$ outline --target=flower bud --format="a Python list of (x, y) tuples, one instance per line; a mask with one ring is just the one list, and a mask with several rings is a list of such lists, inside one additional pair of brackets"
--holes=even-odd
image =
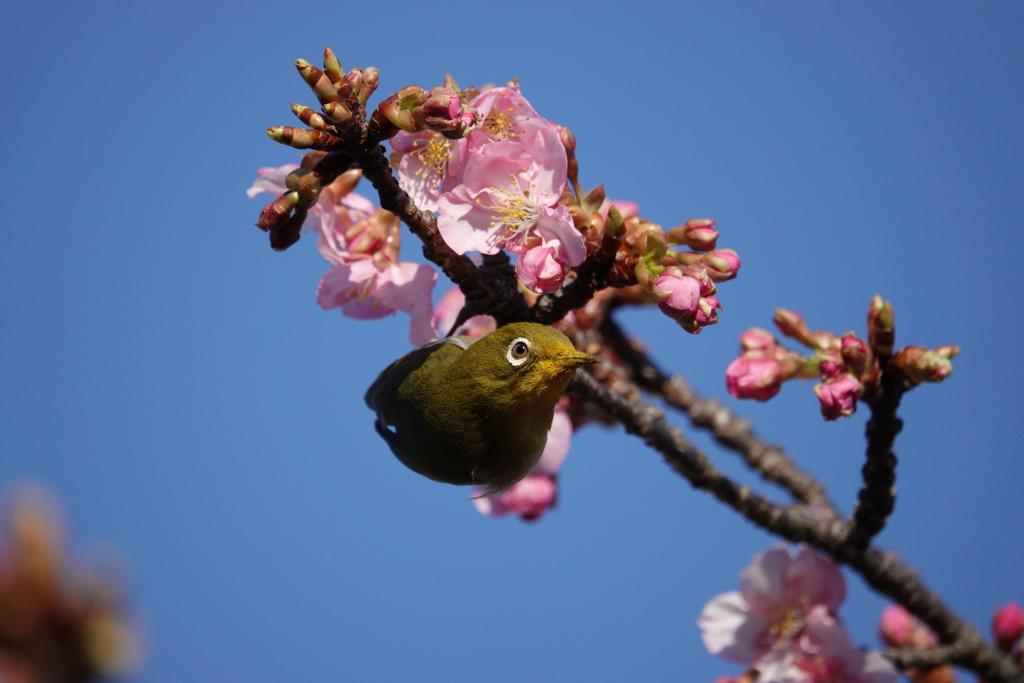
[(705, 267), (701, 265), (688, 265), (681, 269), (681, 275), (694, 278), (700, 283), (700, 294), (702, 297), (713, 296), (717, 291), (717, 287), (711, 279)]
[(287, 126), (270, 127), (267, 132), (268, 136), (275, 141), (300, 149), (314, 148), (319, 149), (326, 149), (341, 143), (341, 139), (323, 131), (304, 129), (298, 129)]
[(844, 335), (841, 340), (841, 353), (843, 360), (855, 376), (862, 377), (871, 356), (870, 348), (868, 347), (867, 343), (855, 336), (851, 332)]
[(736, 277), (741, 264), (740, 260), (736, 252), (730, 249), (713, 250), (700, 257), (700, 262), (707, 267), (711, 278), (717, 282), (726, 281)]
[(684, 225), (673, 228), (666, 233), (666, 238), (670, 244), (683, 244), (696, 251), (706, 252), (714, 249), (719, 235), (718, 231), (713, 228), (718, 224), (710, 219), (691, 219)]
[(280, 227), (270, 229), (269, 236), (271, 248), (276, 251), (283, 251), (287, 249), (299, 240), (301, 232), (301, 227), (307, 216), (307, 210), (300, 206), (296, 208), (295, 214)]
[(364, 105), (379, 85), (379, 70), (374, 67), (368, 67), (362, 74), (362, 87), (357, 96), (359, 103)]
[(821, 384), (814, 385), (813, 389), (821, 404), (821, 411), (824, 418), (829, 421), (837, 419), (841, 416), (850, 417), (855, 413), (858, 401), (863, 389), (861, 383), (850, 374), (844, 374), (834, 380)]
[(324, 68), (323, 72), (328, 78), (337, 91), (344, 80), (344, 71), (338, 59), (333, 51), (329, 47), (324, 49), (324, 58), (323, 62)]
[(881, 295), (876, 295), (869, 306), (868, 319), (869, 343), (875, 353), (881, 356), (888, 356), (893, 352), (895, 335), (893, 310), (890, 302), (883, 301)]
[(993, 615), (991, 627), (998, 648), (1005, 652), (1010, 652), (1014, 646), (1024, 635), (1024, 610), (1018, 602), (1010, 602), (997, 610)]
[(782, 334), (799, 342), (810, 348), (817, 348), (817, 344), (814, 339), (802, 316), (794, 311), (778, 308), (774, 310), (774, 322)]
[(616, 206), (613, 205), (609, 208), (605, 222), (605, 234), (611, 237), (616, 238), (620, 237), (624, 231), (624, 222), (621, 214)]
[(676, 321), (692, 319), (697, 310), (700, 299), (700, 283), (693, 278), (682, 276), (670, 271), (675, 269), (667, 269), (654, 282), (650, 289), (663, 313)]
[(650, 223), (645, 223), (638, 231), (634, 245), (634, 253), (653, 263), (659, 263), (667, 252), (667, 245), (660, 229), (660, 226)]
[(948, 358), (934, 351), (918, 346), (908, 346), (898, 351), (891, 359), (890, 365), (897, 367), (915, 384), (926, 382), (940, 382), (947, 378), (952, 372), (952, 364)]
[(305, 124), (316, 130), (327, 131), (327, 124), (320, 114), (309, 108), (299, 104), (291, 103), (290, 106), (293, 113)]
[(338, 101), (339, 97), (337, 90), (328, 77), (321, 71), (306, 61), (299, 58), (295, 64), (300, 74), (312, 90), (321, 105)]
[(785, 380), (783, 363), (773, 351), (748, 351), (737, 358), (726, 369), (726, 383), (728, 392), (735, 398), (765, 401), (777, 394)]
[(834, 350), (828, 350), (820, 354), (819, 369), (820, 376), (822, 380), (827, 381), (838, 378), (846, 369), (843, 359), (840, 353)]
[(331, 121), (338, 124), (347, 124), (353, 119), (353, 115), (350, 109), (344, 103), (338, 102), (336, 103), (328, 103), (322, 106), (324, 112)]
[(717, 311), (721, 306), (717, 298), (713, 296), (700, 297), (693, 319), (693, 323), (700, 328), (718, 323), (718, 315)]
[(599, 209), (606, 199), (606, 193), (603, 185), (599, 185), (588, 192), (582, 199), (581, 203), (584, 207), (591, 211)]
[(763, 329), (754, 327), (747, 330), (740, 335), (740, 343), (742, 348), (747, 351), (759, 351), (772, 349), (777, 346), (777, 342), (771, 333)]
[(262, 209), (256, 226), (265, 231), (278, 228), (283, 227), (292, 209), (296, 207), (301, 197), (297, 191), (292, 191), (282, 195), (277, 199), (266, 205)]
[(577, 143), (575, 137), (569, 128), (558, 124), (551, 124), (558, 133), (560, 141), (568, 154), (572, 155), (575, 151)]
[(959, 346), (951, 345), (944, 345), (933, 349), (935, 353), (948, 359), (951, 359), (960, 353), (961, 349)]

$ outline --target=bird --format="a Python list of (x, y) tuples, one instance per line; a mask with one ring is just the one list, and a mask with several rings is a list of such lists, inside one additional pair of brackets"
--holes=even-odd
[(507, 324), (482, 337), (455, 336), (429, 343), (401, 357), (382, 372), (365, 393), (365, 402), (376, 414), (375, 428), (396, 457), (408, 468), (435, 481), (458, 485), (485, 486), (485, 495), (502, 494), (531, 471), (543, 451), (556, 404), (579, 367), (598, 362), (594, 356), (578, 351), (564, 334), (549, 326), (527, 322)]

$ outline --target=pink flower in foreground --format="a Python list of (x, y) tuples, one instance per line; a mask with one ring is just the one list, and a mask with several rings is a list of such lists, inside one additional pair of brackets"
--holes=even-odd
[(850, 417), (855, 413), (857, 404), (863, 388), (860, 382), (850, 374), (844, 374), (833, 381), (816, 385), (812, 388), (820, 400), (822, 416), (829, 421), (837, 419), (841, 416)]
[(558, 260), (555, 249), (551, 247), (540, 246), (530, 249), (519, 257), (516, 263), (516, 269), (517, 277), (528, 290), (540, 293), (555, 291), (564, 279), (568, 271), (568, 267)]
[[(443, 295), (434, 310), (434, 322), (440, 336), (447, 335), (454, 324), (466, 301), (465, 296), (459, 287), (453, 286)], [(488, 315), (472, 316), (451, 334), (479, 337), (484, 336), (498, 328), (494, 318)]]
[(454, 186), (454, 176), (461, 168), (462, 151), (465, 146), (465, 142), (458, 140), (451, 140), (434, 131), (425, 131), (414, 134), (400, 132), (391, 139), (390, 143), (395, 152), (402, 154), (398, 167), (398, 178), (401, 188), (406, 191), (420, 209), (432, 212), (438, 210), (437, 201), (442, 192)]
[(726, 374), (727, 391), (735, 398), (766, 401), (774, 396), (780, 391), (783, 382), (782, 365), (772, 352), (750, 351), (737, 358), (727, 367)]
[(471, 106), (478, 111), (483, 123), (467, 136), (468, 153), (473, 153), (489, 143), (508, 141), (522, 142), (542, 128), (552, 131), (565, 159), (565, 148), (562, 144), (557, 131), (547, 120), (539, 116), (531, 105), (521, 93), (518, 86), (503, 86), (485, 90), (472, 100)]
[(819, 607), (811, 611), (806, 620), (801, 641), (801, 649), (789, 671), (780, 674), (779, 680), (803, 683), (896, 683), (900, 674), (891, 662), (878, 653), (855, 648), (846, 631), (838, 621)]
[(438, 338), (433, 324), (431, 293), (437, 279), (437, 273), (429, 266), (412, 263), (400, 263), (380, 267), (370, 258), (336, 265), (323, 276), (317, 288), (317, 302), (325, 310), (339, 308), (346, 317), (363, 320), (380, 318), (401, 310), (411, 316), (409, 340), (416, 347)]
[(739, 663), (756, 666), (761, 673), (758, 683), (768, 683), (785, 680), (783, 675), (790, 670), (799, 651), (799, 639), (803, 634), (808, 615), (818, 606), (826, 614), (833, 614), (846, 597), (845, 581), (839, 569), (829, 560), (818, 555), (811, 549), (801, 546), (794, 558), (786, 548), (777, 547), (756, 557), (751, 565), (742, 572), (740, 591), (721, 594), (707, 603), (697, 622), (702, 630), (702, 639), (709, 652)]
[(1024, 635), (1024, 610), (1018, 602), (1009, 602), (994, 613), (991, 626), (997, 644), (1003, 651), (1010, 651), (1014, 646)]
[(521, 255), (538, 246), (551, 247), (558, 262), (570, 266), (580, 265), (586, 255), (586, 247), (566, 207), (556, 205), (565, 186), (565, 153), (553, 129), (546, 127), (532, 139), (536, 143), (529, 146), (508, 142), (497, 142), (485, 145), (468, 159), (462, 183), (439, 197), (438, 204), (438, 228), (445, 241), (458, 254), (473, 250), (492, 255), (504, 248), (513, 253)]
[(555, 411), (545, 447), (540, 459), (531, 473), (500, 496), (480, 496), (487, 490), (483, 487), (474, 487), (474, 497), (473, 502), (478, 511), (488, 516), (499, 517), (511, 513), (519, 514), (524, 521), (535, 521), (548, 509), (553, 508), (557, 500), (557, 474), (568, 452), (572, 433), (572, 423), (566, 412), (558, 406)]
[(680, 276), (664, 271), (655, 281), (651, 288), (651, 292), (655, 297), (662, 312), (674, 320), (691, 320), (697, 311), (700, 296), (700, 283), (694, 278), (686, 276)]

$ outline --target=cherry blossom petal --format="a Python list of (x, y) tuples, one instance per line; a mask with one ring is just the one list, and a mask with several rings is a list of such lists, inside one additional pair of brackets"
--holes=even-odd
[(567, 413), (560, 407), (556, 406), (544, 449), (537, 463), (534, 468), (534, 472), (551, 476), (556, 474), (562, 465), (568, 453), (573, 432), (572, 423)]
[(411, 317), (409, 339), (413, 345), (420, 346), (437, 338), (437, 332), (433, 320), (432, 290), (437, 280), (437, 272), (431, 267), (423, 264), (402, 263), (383, 269), (377, 276), (373, 294), (383, 306), (408, 313)]
[(770, 622), (762, 616), (751, 613), (749, 604), (745, 601), (739, 592), (733, 591), (717, 596), (707, 603), (697, 622), (702, 631), (702, 640), (709, 652), (738, 663), (751, 664), (758, 660), (766, 651), (766, 647), (759, 642), (761, 634), (770, 627)]

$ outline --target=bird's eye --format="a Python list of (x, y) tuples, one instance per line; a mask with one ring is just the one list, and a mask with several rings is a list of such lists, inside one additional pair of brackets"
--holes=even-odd
[(506, 358), (511, 365), (516, 366), (522, 365), (526, 360), (529, 353), (530, 347), (529, 341), (524, 338), (517, 338), (507, 347)]

